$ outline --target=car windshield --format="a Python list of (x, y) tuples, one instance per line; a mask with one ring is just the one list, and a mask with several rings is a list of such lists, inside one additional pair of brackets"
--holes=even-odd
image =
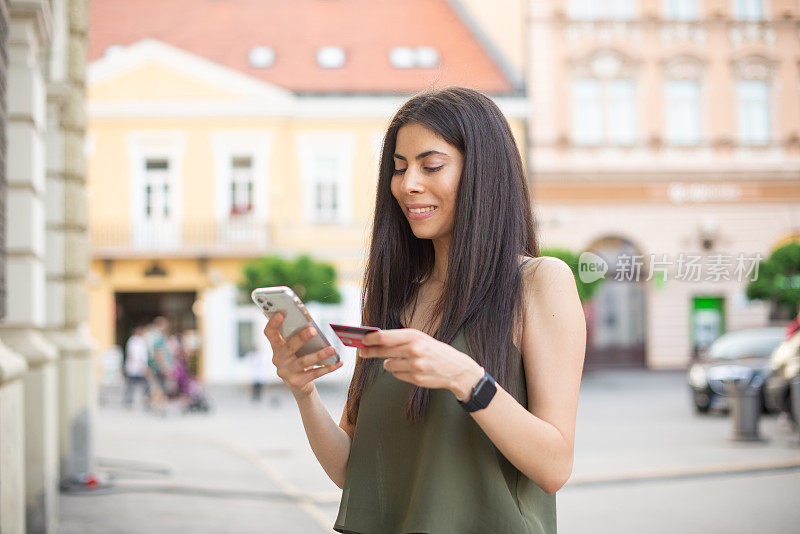
[(746, 330), (726, 333), (713, 342), (705, 357), (709, 359), (734, 359), (748, 357), (769, 357), (773, 350), (784, 340), (785, 328), (767, 328), (766, 329)]

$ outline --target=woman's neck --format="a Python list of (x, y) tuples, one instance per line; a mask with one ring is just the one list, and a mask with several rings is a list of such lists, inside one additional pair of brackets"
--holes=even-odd
[(446, 280), (447, 268), (448, 264), (451, 236), (433, 239), (432, 242), (434, 249), (434, 264), (432, 272), (428, 278), (437, 282), (442, 283)]

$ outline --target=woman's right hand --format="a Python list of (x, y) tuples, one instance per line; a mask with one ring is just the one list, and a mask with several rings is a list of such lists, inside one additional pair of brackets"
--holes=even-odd
[(285, 318), (283, 312), (274, 314), (267, 323), (264, 333), (271, 345), (273, 353), (272, 363), (276, 366), (277, 374), (288, 387), (296, 397), (310, 395), (315, 389), (314, 380), (343, 366), (342, 360), (335, 364), (311, 369), (307, 368), (335, 354), (335, 347), (329, 346), (301, 357), (296, 356), (296, 352), (316, 334), (315, 329), (311, 326), (295, 334), (285, 341), (279, 331), (279, 327)]

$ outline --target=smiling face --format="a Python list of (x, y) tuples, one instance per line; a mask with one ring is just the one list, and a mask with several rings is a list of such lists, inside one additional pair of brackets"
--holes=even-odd
[(416, 237), (423, 239), (435, 239), (451, 236), (455, 218), (456, 196), (463, 167), (463, 154), (455, 147), (426, 127), (417, 123), (411, 123), (403, 126), (398, 130), (394, 155), (394, 171), (391, 182), (391, 191), (404, 213)]

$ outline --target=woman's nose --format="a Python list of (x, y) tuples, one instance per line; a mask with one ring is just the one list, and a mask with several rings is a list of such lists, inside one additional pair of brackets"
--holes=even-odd
[(409, 166), (403, 174), (403, 181), (402, 185), (404, 190), (408, 192), (413, 191), (422, 191), (422, 183), (420, 174)]

